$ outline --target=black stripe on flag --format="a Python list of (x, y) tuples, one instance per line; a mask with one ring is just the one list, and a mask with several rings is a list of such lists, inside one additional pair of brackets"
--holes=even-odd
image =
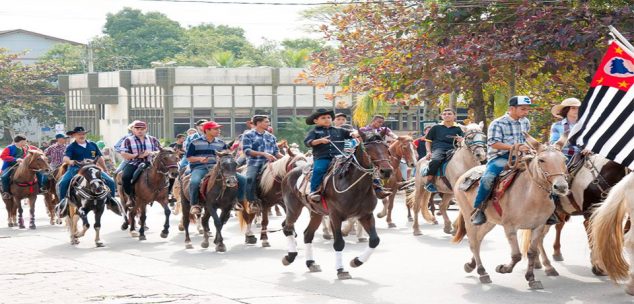
[[(587, 127), (588, 124), (598, 105), (603, 98), (609, 87), (603, 85), (599, 90), (598, 94), (594, 99), (589, 110), (587, 108), (596, 87), (591, 89), (586, 96), (579, 111), (579, 117), (584, 119), (583, 124), (578, 130), (575, 134), (570, 137), (569, 142), (574, 143), (580, 146), (585, 147), (585, 142), (583, 145), (578, 142), (578, 138), (583, 132)], [(587, 109), (590, 112), (589, 113), (585, 113)], [(577, 127), (575, 125), (575, 130)]]
[[(583, 143), (587, 144), (592, 135), (601, 127), (603, 123), (609, 123), (613, 126), (619, 127), (623, 123), (625, 119), (614, 121), (616, 122), (608, 122), (606, 121), (609, 116), (621, 101), (626, 92), (619, 90), (614, 96), (611, 100), (596, 99), (593, 106), (602, 103), (609, 102), (604, 111), (596, 114), (599, 115), (598, 120), (592, 125), (586, 134), (583, 138)], [(615, 134), (606, 132), (603, 136), (608, 135), (608, 137)], [(624, 112), (620, 114), (628, 114), (630, 113)], [(589, 116), (587, 120), (590, 120), (591, 116)], [(593, 145), (596, 147), (598, 144)], [(584, 123), (584, 129), (586, 126)]]
[[(621, 112), (614, 122), (610, 122), (610, 125), (603, 135), (602, 134), (593, 147), (603, 147), (608, 140), (613, 136), (626, 120), (630, 118), (632, 111), (628, 111), (626, 106), (625, 111)], [(614, 159), (618, 153), (618, 150), (613, 156), (609, 156), (612, 152), (612, 150), (607, 158)], [(627, 142), (627, 141), (621, 146), (619, 141), (615, 147), (623, 147)], [(627, 134), (633, 134), (634, 130), (630, 129)], [(627, 135), (620, 140), (624, 139), (628, 140)], [(632, 106), (630, 104), (628, 107)]]
[[(609, 159), (614, 160), (616, 157), (622, 150), (632, 138), (632, 136), (627, 136), (629, 134), (634, 134), (634, 125), (627, 131), (625, 136), (624, 136), (615, 144), (607, 155), (604, 155)], [(599, 153), (602, 147), (603, 146), (595, 145), (593, 150), (593, 152), (598, 153)], [(631, 161), (629, 162), (623, 162), (623, 165), (628, 165), (632, 162)], [(631, 157), (634, 153), (630, 153), (630, 154), (626, 159)], [(615, 134), (611, 133), (610, 136)]]

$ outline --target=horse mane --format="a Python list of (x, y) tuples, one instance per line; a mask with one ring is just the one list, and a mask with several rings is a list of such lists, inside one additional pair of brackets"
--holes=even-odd
[(217, 163), (214, 167), (213, 165), (213, 169), (207, 173), (203, 179), (204, 180), (208, 175), (209, 177), (207, 181), (207, 188), (206, 186), (207, 191), (211, 190), (215, 186), (216, 176), (218, 175), (220, 168), (220, 163)]
[(468, 125), (464, 126), (461, 127), (465, 133), (471, 131), (482, 131), (482, 126), (478, 124), (474, 123), (469, 123)]
[(286, 165), (291, 155), (286, 154), (281, 158), (267, 165), (261, 177), (260, 186), (263, 192), (267, 192), (272, 189), (276, 178), (279, 177), (283, 177), (287, 173)]
[(29, 167), (31, 163), (36, 157), (37, 156), (43, 157), (44, 155), (43, 153), (37, 150), (28, 150), (27, 154), (25, 157), (23, 162), (19, 165), (17, 167), (15, 171), (15, 176), (18, 177), (24, 176), (28, 174), (29, 172)]
[(409, 135), (401, 135), (403, 136), (398, 136), (397, 140), (408, 140), (406, 141), (412, 140), (413, 142), (413, 138)]
[(68, 164), (67, 163), (63, 163), (58, 169), (55, 178), (57, 181), (61, 180), (62, 176), (64, 175), (68, 168)]

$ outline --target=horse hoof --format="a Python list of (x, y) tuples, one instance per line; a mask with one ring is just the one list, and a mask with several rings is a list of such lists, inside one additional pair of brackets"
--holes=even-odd
[(439, 224), (437, 220), (433, 220), (432, 225), (438, 225)]
[(198, 229), (198, 233), (201, 235), (205, 234), (204, 233), (204, 229)]
[(95, 243), (97, 248), (105, 247), (104, 243), (100, 242), (97, 242)]
[(146, 236), (144, 235), (139, 235), (139, 241), (145, 241), (146, 240)]
[(634, 296), (634, 287), (630, 286), (627, 286), (625, 289), (625, 291), (628, 295), (633, 296)]
[(601, 269), (596, 266), (593, 266), (592, 269), (592, 273), (596, 276), (606, 276), (607, 274)]
[(262, 247), (271, 247), (269, 242), (267, 241), (269, 240), (263, 240), (262, 243)]
[(360, 243), (364, 243), (368, 242), (368, 238), (358, 238), (358, 242)]
[(413, 217), (409, 216), (408, 217), (408, 222), (413, 222), (414, 221)]
[(287, 256), (285, 256), (282, 258), (282, 262), (284, 266), (287, 266), (291, 264), (292, 262), (287, 259)]
[(330, 240), (332, 239), (332, 235), (326, 234), (324, 234), (323, 237), (325, 240)]
[(358, 258), (359, 257), (356, 257), (350, 261), (350, 266), (354, 268), (356, 268), (362, 265), (363, 265), (363, 261), (362, 263)]
[(321, 272), (322, 270), (320, 266), (316, 264), (313, 264), (308, 267), (310, 272), (313, 273), (317, 272)]
[(79, 243), (79, 241), (75, 239), (71, 240), (70, 244), (73, 245), (78, 245)]
[(389, 223), (388, 226), (388, 228), (396, 228), (397, 227), (396, 224), (392, 223)]
[(529, 284), (529, 288), (532, 290), (539, 290), (544, 289), (542, 283), (539, 281), (530, 281)]
[(208, 241), (204, 241), (201, 243), (201, 247), (206, 249), (207, 248), (209, 247), (209, 243)]
[(534, 266), (535, 269), (542, 269), (542, 267), (543, 267), (541, 263), (535, 263)]
[(186, 244), (186, 249), (193, 249), (194, 248), (192, 244), (191, 243), (187, 243), (189, 244)]
[(464, 266), (464, 271), (467, 273), (471, 273), (475, 268), (475, 267), (470, 265), (470, 263), (465, 263)]
[(18, 226), (19, 229), (25, 229), (26, 228), (24, 224), (23, 223), (19, 223)]
[(257, 242), (257, 238), (255, 236), (251, 235), (247, 236), (246, 235), (245, 240), (246, 244), (250, 244), (250, 245), (258, 243)]
[(55, 221), (54, 220), (50, 220), (50, 225), (54, 226), (55, 225)]
[(160, 237), (163, 238), (167, 238), (167, 237), (169, 233), (167, 232), (161, 232)]
[(29, 225), (29, 229), (34, 230), (36, 229), (36, 225), (32, 223), (32, 224)]
[(179, 224), (178, 227), (179, 231), (184, 231), (185, 230), (183, 225), (181, 224)]
[(489, 275), (483, 275), (479, 277), (480, 282), (483, 284), (488, 284), (492, 283), (492, 280), (491, 280)]
[(346, 271), (338, 271), (337, 276), (339, 280), (345, 280), (352, 279), (351, 275)]
[(417, 229), (418, 230), (414, 230), (413, 233), (414, 236), (419, 236), (424, 234), (419, 230)]
[(216, 245), (216, 252), (226, 252), (226, 247), (225, 245), (221, 243), (221, 244)]
[(552, 268), (551, 269), (547, 269), (545, 272), (547, 276), (559, 276), (559, 273), (555, 270), (557, 269)]
[(507, 270), (506, 272), (505, 265), (501, 264), (503, 265), (498, 265), (495, 270), (497, 270), (495, 271), (502, 274), (509, 273)]
[(559, 254), (555, 254), (552, 256), (554, 261), (558, 261), (559, 262), (564, 261), (563, 255)]
[(275, 212), (277, 213), (275, 213), (277, 217), (281, 217), (282, 215), (282, 213), (278, 211)]
[(9, 224), (8, 222), (8, 226), (9, 228), (14, 227), (14, 224), (10, 222)]
[(136, 231), (131, 231), (130, 233), (131, 237), (139, 237), (139, 233)]
[(453, 234), (453, 230), (452, 227), (445, 227), (443, 230), (444, 233), (452, 235)]
[(121, 226), (121, 230), (124, 231), (128, 229), (129, 227), (128, 223), (126, 222), (127, 223), (123, 223)]
[(381, 212), (379, 212), (378, 214), (377, 212), (377, 217), (380, 218), (382, 218), (386, 216), (386, 214)]
[(342, 231), (342, 236), (344, 237), (346, 237), (350, 234), (348, 233), (343, 233)]

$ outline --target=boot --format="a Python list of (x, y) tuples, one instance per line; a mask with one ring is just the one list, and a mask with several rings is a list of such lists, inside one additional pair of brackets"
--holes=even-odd
[(548, 219), (546, 222), (546, 225), (555, 225), (559, 223), (560, 222), (559, 219), (555, 213), (553, 213)]
[(471, 218), (471, 220), (472, 224), (477, 225), (481, 225), (487, 222), (487, 220), (486, 216), (484, 212), (481, 208), (476, 208)]
[(385, 189), (386, 188), (380, 187), (376, 187), (375, 189), (375, 193), (378, 199), (383, 199), (388, 197), (392, 195), (392, 192)]
[(314, 191), (316, 192), (312, 192), (309, 196), (310, 200), (316, 203), (320, 203), (321, 201), (321, 195), (319, 191)]
[(425, 190), (431, 193), (437, 193), (438, 191), (434, 184), (431, 182), (429, 182), (425, 184)]

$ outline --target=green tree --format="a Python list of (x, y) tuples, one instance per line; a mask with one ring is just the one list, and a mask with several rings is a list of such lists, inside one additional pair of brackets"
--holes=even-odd
[(298, 68), (303, 68), (307, 66), (309, 62), (310, 56), (311, 53), (309, 49), (286, 49), (281, 52), (281, 59), (285, 67)]
[(40, 58), (40, 63), (44, 63), (58, 66), (61, 70), (62, 73), (71, 74), (83, 73), (87, 72), (87, 65), (86, 50), (84, 46), (78, 46), (65, 43), (59, 43), (61, 44), (56, 44)]
[(290, 143), (296, 143), (302, 146), (304, 138), (311, 127), (307, 125), (304, 118), (296, 117), (292, 119), (282, 127), (278, 128), (276, 132), (276, 137), (279, 139), (286, 139), (290, 145)]

